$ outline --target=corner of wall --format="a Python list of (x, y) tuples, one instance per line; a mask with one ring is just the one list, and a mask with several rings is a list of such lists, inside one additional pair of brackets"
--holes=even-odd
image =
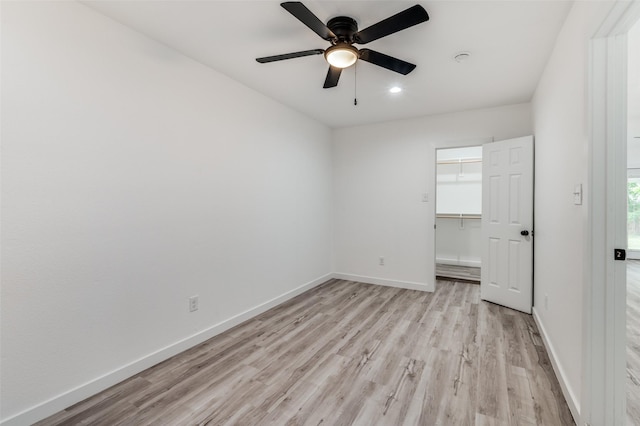
[(130, 377), (226, 331), (292, 298), (324, 283), (333, 278), (332, 274), (326, 274), (254, 307), (174, 343), (104, 375), (17, 414), (0, 422), (1, 426), (17, 426), (34, 423), (108, 388)]
[(548, 336), (547, 332), (539, 315), (534, 305), (533, 310), (533, 317), (537, 326), (550, 359), (552, 366), (557, 378), (574, 420), (578, 425), (580, 422), (580, 401), (572, 388), (565, 372), (556, 354), (556, 352)]
[(364, 283), (399, 288), (413, 290), (432, 292), (435, 292), (435, 282), (427, 283), (422, 283), (406, 281), (385, 279), (373, 277), (341, 273), (333, 273), (333, 278), (350, 281), (355, 281)]

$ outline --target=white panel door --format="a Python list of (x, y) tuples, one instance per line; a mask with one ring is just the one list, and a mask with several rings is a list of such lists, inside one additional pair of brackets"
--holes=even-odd
[(531, 314), (533, 291), (532, 271), (533, 262), (533, 136), (483, 144), (482, 246), (481, 299)]

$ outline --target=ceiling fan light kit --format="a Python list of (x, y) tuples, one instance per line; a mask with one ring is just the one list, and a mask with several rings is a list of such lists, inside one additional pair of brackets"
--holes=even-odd
[(330, 42), (331, 46), (326, 49), (314, 49), (279, 55), (257, 58), (257, 62), (266, 63), (307, 56), (322, 54), (330, 65), (323, 88), (329, 88), (337, 86), (342, 69), (352, 66), (359, 59), (401, 74), (406, 75), (415, 69), (417, 65), (368, 49), (358, 49), (352, 44), (365, 44), (429, 20), (426, 10), (420, 5), (413, 6), (362, 30), (358, 31), (357, 22), (352, 18), (344, 16), (335, 17), (329, 20), (326, 25), (321, 21), (305, 6), (300, 2), (285, 2), (280, 5), (323, 39)]
[(340, 44), (331, 46), (325, 50), (324, 54), (325, 58), (330, 65), (336, 67), (343, 69), (355, 64), (359, 56), (358, 49), (346, 43), (340, 43)]

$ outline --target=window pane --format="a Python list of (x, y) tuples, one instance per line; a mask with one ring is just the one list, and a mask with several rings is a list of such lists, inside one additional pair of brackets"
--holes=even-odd
[(628, 226), (628, 250), (640, 250), (640, 178), (636, 177), (628, 178), (628, 218), (627, 222)]

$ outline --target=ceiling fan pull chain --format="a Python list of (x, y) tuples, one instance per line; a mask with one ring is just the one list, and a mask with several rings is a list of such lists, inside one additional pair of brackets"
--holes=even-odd
[(357, 61), (355, 65), (354, 63), (354, 106), (357, 106)]

